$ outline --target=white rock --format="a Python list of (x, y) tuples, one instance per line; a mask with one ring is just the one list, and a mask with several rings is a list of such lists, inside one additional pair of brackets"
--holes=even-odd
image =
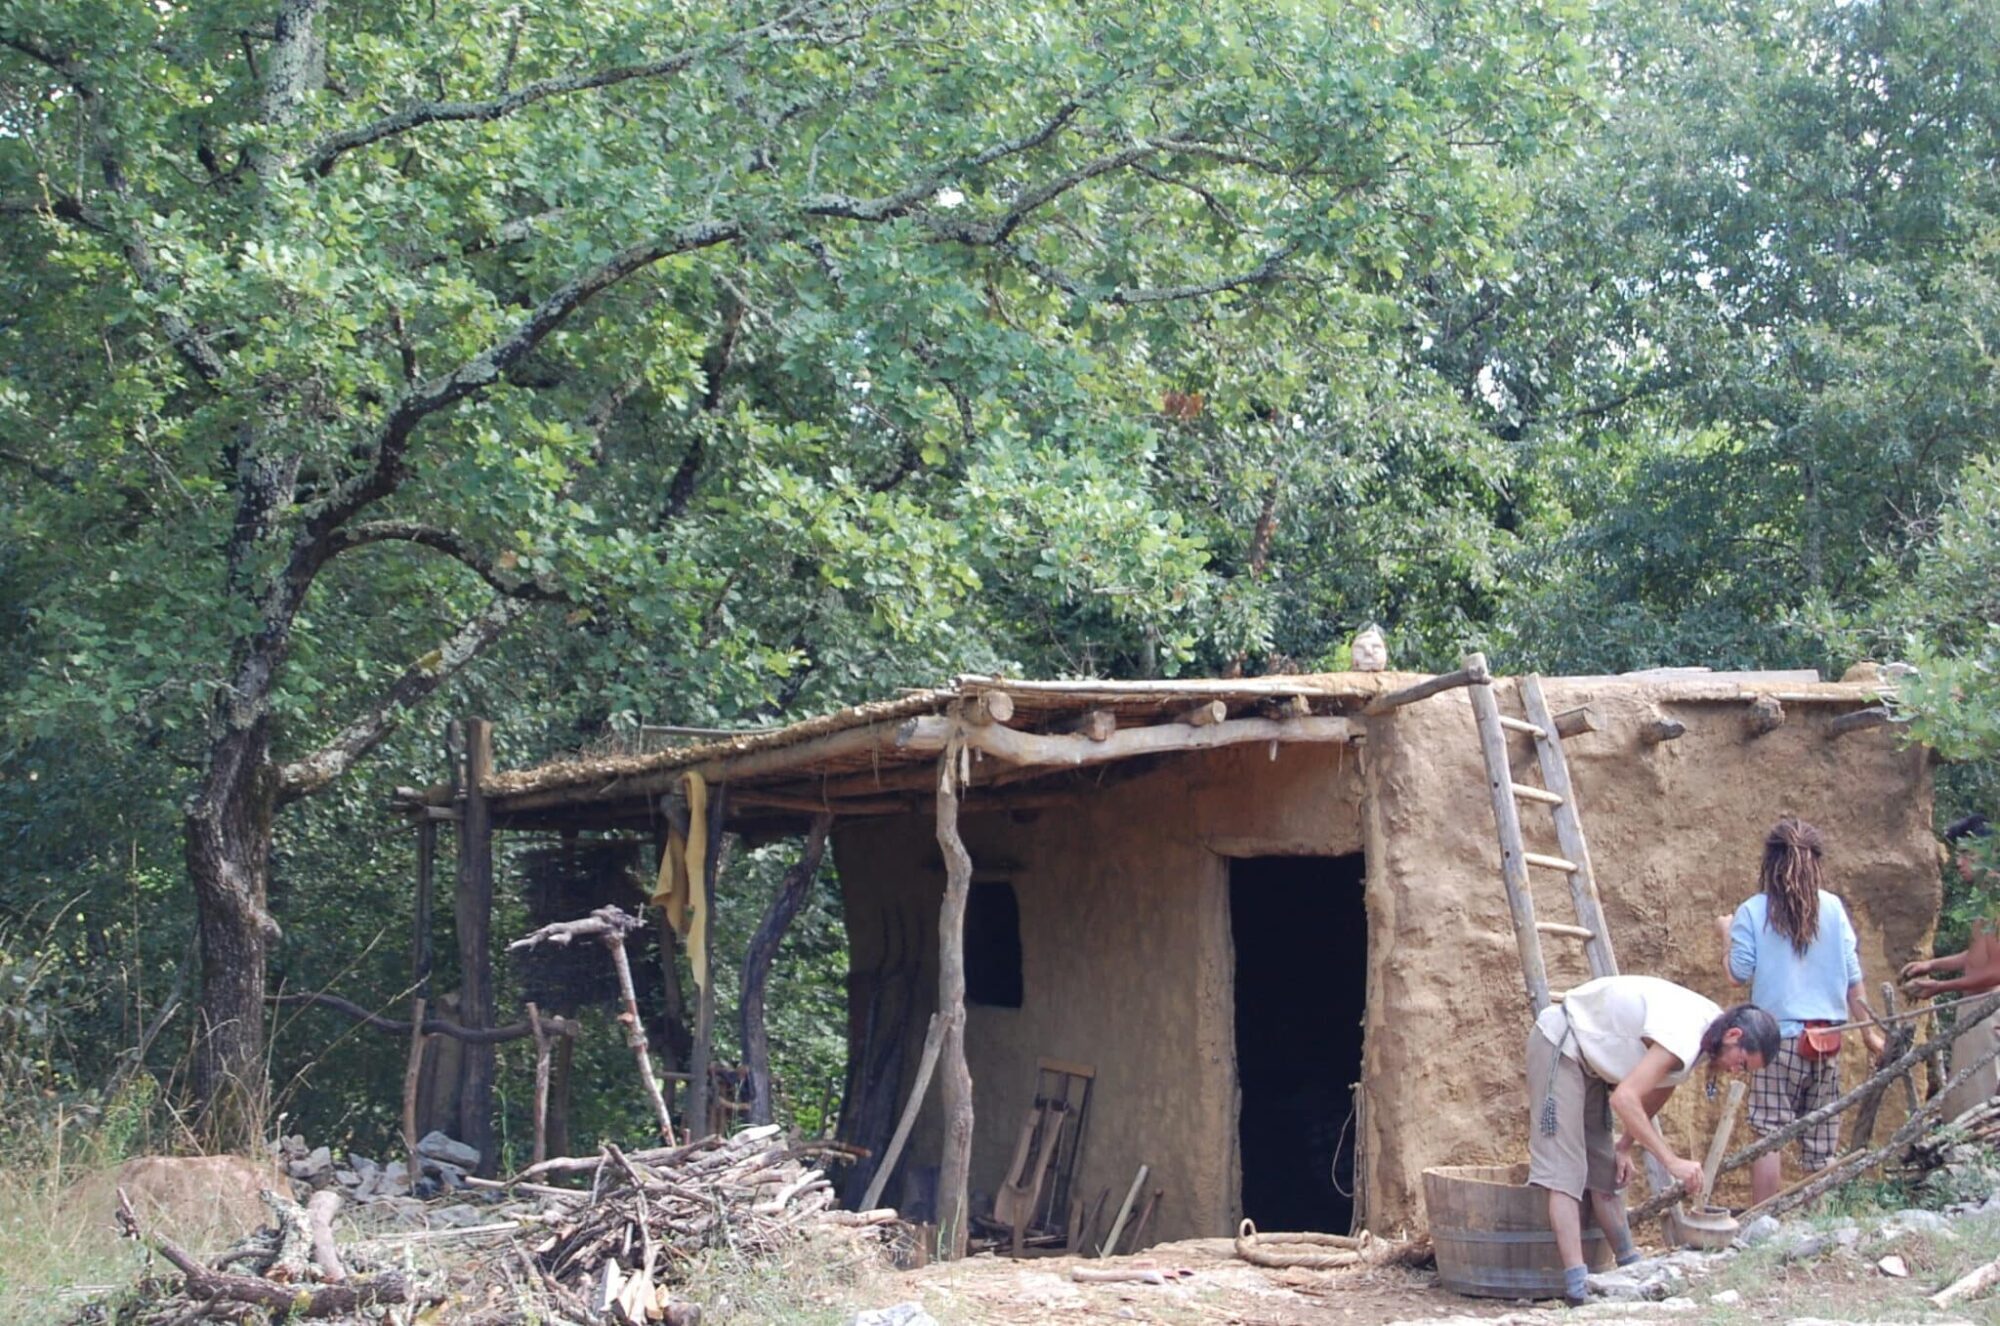
[(467, 1170), (476, 1169), (480, 1161), (480, 1153), (476, 1148), (452, 1138), (440, 1131), (434, 1130), (419, 1141), (417, 1151), (424, 1157), (445, 1162)]
[(911, 1301), (884, 1308), (859, 1311), (850, 1320), (847, 1326), (938, 1326), (937, 1322), (918, 1303)]
[(1907, 1265), (1902, 1257), (1892, 1254), (1883, 1257), (1877, 1262), (1878, 1269), (1884, 1274), (1892, 1277), (1901, 1278), (1907, 1277), (1909, 1273)]
[(290, 1161), (287, 1169), (293, 1178), (311, 1180), (333, 1169), (333, 1164), (330, 1148), (322, 1146), (313, 1150), (302, 1159)]
[(1844, 1249), (1850, 1249), (1856, 1246), (1861, 1238), (1861, 1231), (1857, 1228), (1849, 1226), (1835, 1230), (1834, 1239), (1837, 1245)]
[(1755, 1247), (1768, 1241), (1780, 1232), (1782, 1225), (1776, 1218), (1767, 1215), (1759, 1217), (1743, 1227), (1739, 1234), (1739, 1241), (1746, 1246)]
[(1710, 1296), (1710, 1302), (1715, 1305), (1728, 1306), (1740, 1303), (1742, 1296), (1740, 1291), (1733, 1289), (1717, 1292)]
[(1920, 1209), (1906, 1209), (1897, 1212), (1891, 1217), (1892, 1221), (1906, 1230), (1927, 1233), (1950, 1233), (1950, 1222), (1937, 1212)]

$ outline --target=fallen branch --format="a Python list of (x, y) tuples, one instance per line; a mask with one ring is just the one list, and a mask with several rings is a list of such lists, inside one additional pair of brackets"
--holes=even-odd
[(2000, 1259), (1980, 1266), (1929, 1298), (1932, 1305), (1939, 1308), (1947, 1308), (1962, 1300), (1980, 1294), (2000, 1280)]
[[(410, 1021), (393, 1019), (371, 1011), (348, 999), (326, 992), (266, 994), (266, 1002), (279, 1005), (312, 1005), (338, 1012), (370, 1028), (398, 1035), (410, 1035), (413, 1025)], [(494, 1028), (470, 1028), (443, 1019), (424, 1018), (421, 1031), (427, 1035), (444, 1035), (468, 1044), (497, 1044), (532, 1036), (532, 1028), (527, 1021)], [(546, 1032), (574, 1037), (581, 1028), (576, 1020), (544, 1015), (541, 1022)]]
[[(392, 1272), (367, 1279), (317, 1287), (289, 1286), (266, 1279), (211, 1270), (164, 1235), (143, 1232), (125, 1191), (119, 1191), (118, 1223), (124, 1236), (150, 1245), (182, 1274), (189, 1297), (199, 1300), (241, 1303), (264, 1308), (281, 1318), (338, 1317), (380, 1304), (405, 1304), (420, 1301), (403, 1275)], [(436, 1302), (434, 1295), (423, 1295), (421, 1302)]]

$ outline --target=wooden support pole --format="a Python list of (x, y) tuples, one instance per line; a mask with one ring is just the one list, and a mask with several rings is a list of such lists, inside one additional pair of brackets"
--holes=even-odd
[(1260, 712), (1265, 718), (1281, 723), (1311, 718), (1310, 703), (1302, 694), (1270, 698), (1260, 701), (1258, 707)]
[(1465, 656), (1466, 666), (1454, 672), (1437, 676), (1401, 689), (1378, 696), (1361, 710), (1365, 716), (1378, 716), (1408, 704), (1451, 689), (1482, 684), (1491, 680), (1483, 654), (1470, 653)]
[(1833, 737), (1890, 724), (1894, 720), (1891, 711), (1885, 706), (1873, 706), (1856, 710), (1833, 719), (1828, 725), (1827, 736)]
[[(462, 815), (458, 833), (459, 865), (455, 907), (460, 968), (460, 1019), (467, 1028), (482, 1029), (494, 1026), (496, 1013), (492, 972), (493, 836), (490, 808), (483, 786), (493, 770), (492, 724), (475, 716), (464, 721), (465, 746)], [(493, 1177), (498, 1171), (493, 1126), (496, 1051), (490, 1044), (469, 1043), (463, 1048), (458, 1136), (480, 1153), (477, 1172), (482, 1177)]]
[(1228, 719), (1228, 705), (1222, 700), (1209, 700), (1192, 706), (1181, 711), (1176, 717), (1177, 722), (1196, 728), (1212, 726)]
[(833, 816), (823, 812), (812, 819), (799, 860), (787, 870), (774, 891), (764, 915), (747, 948), (743, 964), (739, 1000), (739, 1035), (751, 1093), (750, 1124), (759, 1125), (771, 1123), (773, 1110), (769, 1045), (765, 1023), (765, 1000), (771, 966), (787, 930), (803, 906), (818, 872)]
[(411, 986), (417, 993), (429, 997), (432, 965), (431, 931), (437, 838), (437, 822), (428, 818), (419, 822), (417, 836), (417, 890), (413, 913), (411, 965)]
[(1593, 707), (1585, 705), (1556, 714), (1553, 721), (1557, 733), (1565, 739), (1601, 730), (1602, 724), (1598, 713)]
[(1011, 720), (1015, 711), (1014, 701), (1006, 691), (988, 690), (980, 693), (963, 705), (963, 716), (966, 722), (975, 726), (1003, 725)]
[(910, 1094), (891, 1140), (881, 1156), (858, 1210), (872, 1210), (878, 1206), (892, 1172), (900, 1157), (919, 1112), (940, 1053), (944, 1029), (942, 1015), (933, 1014), (929, 1022), (922, 1053)]
[(1766, 735), (1784, 724), (1786, 715), (1783, 705), (1776, 697), (1769, 695), (1760, 695), (1752, 702), (1746, 721), (1748, 735), (1752, 739)]
[(531, 1000), (525, 1005), (536, 1049), (532, 1163), (538, 1164), (547, 1158), (547, 1119), (551, 1069), (550, 1037), (543, 1029), (537, 1004)]
[(1658, 718), (1643, 725), (1639, 733), (1642, 744), (1655, 745), (1678, 739), (1686, 733), (1686, 725), (1681, 721), (1663, 718)]
[(1150, 1171), (1148, 1164), (1141, 1164), (1104, 1242), (1099, 1249), (1099, 1258), (1115, 1255), (1116, 1247)]
[(711, 1091), (716, 953), (715, 898), (726, 813), (727, 786), (710, 787), (706, 811), (706, 852), (701, 879), (693, 885), (700, 889), (705, 932), (707, 980), (698, 985), (687, 1124), (691, 1139), (710, 1135)]
[(421, 1159), (418, 1154), (417, 1103), (426, 1036), (423, 1031), (427, 1001), (421, 993), (414, 1000), (411, 1035), (407, 1057), (402, 1104), (403, 1141), (407, 1165), (407, 1180), (412, 1190), (421, 1177)]
[(1094, 709), (1061, 720), (1051, 726), (1051, 733), (1074, 734), (1093, 742), (1101, 743), (1109, 740), (1118, 729), (1116, 713), (1107, 709)]
[(973, 865), (958, 829), (958, 767), (962, 748), (956, 740), (948, 744), (939, 763), (935, 829), (946, 866), (946, 886), (940, 908), (938, 1013), (944, 1028), (940, 1052), (942, 1068), (941, 1093), (944, 1127), (937, 1194), (941, 1253), (948, 1259), (960, 1259), (966, 1254), (969, 1222), (969, 1171), (974, 1122), (973, 1085), (965, 1055), (965, 973), (964, 930)]

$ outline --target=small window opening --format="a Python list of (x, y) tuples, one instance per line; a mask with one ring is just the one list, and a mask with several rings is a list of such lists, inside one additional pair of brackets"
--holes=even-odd
[(1011, 882), (972, 882), (968, 897), (964, 944), (967, 1003), (1018, 1009), (1023, 1003), (1022, 955), (1017, 897)]

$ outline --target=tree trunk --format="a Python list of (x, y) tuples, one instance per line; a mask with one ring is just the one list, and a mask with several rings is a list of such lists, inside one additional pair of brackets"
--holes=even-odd
[(266, 908), (277, 772), (268, 760), (268, 729), (260, 720), (242, 728), (227, 728), (212, 749), (208, 772), (184, 819), (186, 864), (196, 900), (201, 967), (200, 999), (191, 1087), (197, 1106), (196, 1128), (205, 1143), (217, 1149), (252, 1150), (263, 1141), (268, 1104), (264, 1011), (266, 950), (278, 931)]
[(819, 868), (832, 816), (821, 812), (812, 819), (800, 859), (784, 874), (747, 949), (742, 972), (740, 1002), (740, 1037), (751, 1090), (750, 1122), (755, 1126), (772, 1122), (772, 1098), (768, 1040), (765, 1023), (765, 1000), (770, 968), (787, 929), (803, 906)]
[(963, 748), (955, 738), (941, 757), (936, 808), (937, 836), (946, 866), (946, 884), (940, 911), (939, 994), (937, 1010), (944, 1026), (939, 1067), (944, 1129), (937, 1194), (941, 1255), (950, 1260), (966, 1256), (969, 1216), (969, 1171), (974, 1125), (973, 1085), (965, 1056), (965, 1001), (964, 932), (972, 865), (958, 828), (957, 766)]

